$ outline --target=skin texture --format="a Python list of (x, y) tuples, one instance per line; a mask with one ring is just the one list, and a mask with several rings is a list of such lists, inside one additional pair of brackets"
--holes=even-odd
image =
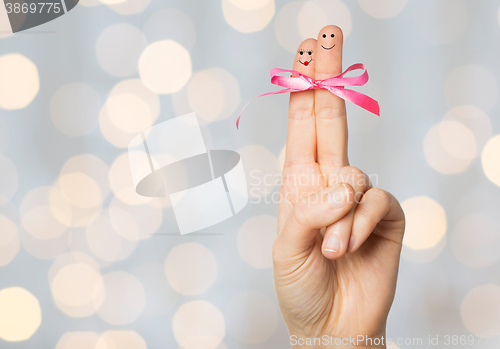
[[(360, 335), (376, 338), (385, 337), (386, 320), (394, 297), (405, 222), (404, 214), (398, 201), (389, 193), (381, 189), (373, 188), (368, 176), (358, 168), (350, 166), (347, 154), (348, 137), (345, 101), (325, 90), (310, 90), (290, 94), (288, 130), (283, 180), (280, 189), (281, 199), (278, 205), (278, 235), (273, 246), (274, 282), (280, 308), (290, 334), (303, 338), (320, 337), (324, 335), (343, 338)], [(343, 37), (341, 29), (335, 26), (327, 26), (320, 31), (317, 40), (307, 39), (300, 45), (292, 69), (319, 80), (342, 73), (342, 55)], [(305, 66), (299, 62), (301, 50), (313, 51), (311, 64)], [(297, 345), (292, 348), (322, 348), (318, 346)], [(363, 344), (356, 347), (368, 347)]]

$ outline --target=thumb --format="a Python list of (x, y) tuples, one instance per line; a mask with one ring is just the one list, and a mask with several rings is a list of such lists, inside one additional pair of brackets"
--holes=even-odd
[(278, 234), (273, 246), (273, 259), (291, 258), (306, 251), (312, 247), (316, 240), (320, 229), (336, 222), (349, 212), (354, 202), (354, 198), (355, 194), (353, 188), (348, 184), (344, 183), (340, 183), (335, 186), (326, 188), (321, 191), (314, 193), (304, 198), (295, 205), (285, 222), (282, 229)]

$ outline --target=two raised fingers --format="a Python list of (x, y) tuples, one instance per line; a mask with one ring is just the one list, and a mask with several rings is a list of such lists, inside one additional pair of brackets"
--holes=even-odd
[[(348, 138), (345, 101), (327, 90), (317, 89), (313, 90), (291, 93), (290, 99), (288, 131), (285, 161), (285, 165), (296, 163), (313, 162), (317, 161), (322, 168), (322, 173), (326, 174), (328, 179), (333, 178), (337, 171), (349, 164), (347, 154), (347, 146)], [(319, 32), (317, 40), (313, 39), (308, 39), (301, 43), (294, 58), (293, 69), (316, 80), (323, 80), (338, 75), (342, 73), (342, 61), (343, 33), (339, 27), (331, 25), (325, 27)]]

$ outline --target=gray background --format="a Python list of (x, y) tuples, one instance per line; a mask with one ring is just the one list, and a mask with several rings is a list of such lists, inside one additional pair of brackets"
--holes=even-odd
[[(482, 268), (473, 268), (462, 262), (454, 251), (451, 241), (460, 219), (469, 214), (482, 213), (498, 220), (500, 188), (486, 178), (479, 157), (474, 158), (464, 171), (448, 175), (439, 173), (426, 161), (423, 145), (427, 133), (452, 107), (470, 103), (489, 115), (492, 136), (500, 132), (496, 91), (486, 91), (493, 103), (480, 96), (489, 85), (476, 76), (469, 76), (471, 89), (459, 86), (465, 98), (447, 92), (446, 81), (455, 69), (470, 64), (480, 65), (495, 78), (499, 75), (499, 4), (494, 1), (453, 1), (466, 9), (467, 24), (456, 25), (456, 6), (449, 1), (439, 2), (410, 0), (397, 16), (385, 19), (375, 18), (363, 10), (357, 1), (344, 0), (352, 19), (352, 29), (344, 43), (344, 67), (362, 61), (368, 68), (370, 80), (366, 86), (356, 89), (380, 101), (382, 116), (378, 118), (351, 104), (347, 106), (350, 131), (349, 153), (351, 164), (378, 176), (378, 186), (390, 191), (401, 201), (414, 197), (429, 196), (445, 209), (448, 225), (443, 247), (430, 261), (416, 263), (407, 247), (402, 258), (396, 296), (388, 321), (388, 337), (397, 338), (472, 334), (464, 324), (460, 308), (468, 292), (475, 287), (487, 284), (499, 285), (498, 260)], [(88, 136), (69, 137), (55, 128), (50, 116), (50, 102), (55, 92), (66, 83), (83, 82), (97, 91), (103, 104), (114, 85), (123, 80), (138, 77), (137, 71), (118, 77), (110, 74), (100, 66), (96, 56), (96, 43), (101, 32), (112, 24), (129, 23), (142, 31), (152, 14), (164, 9), (178, 9), (192, 19), (195, 32), (167, 31), (168, 26), (146, 32), (147, 44), (164, 39), (176, 39), (190, 52), (193, 73), (210, 68), (222, 68), (237, 79), (240, 90), (240, 103), (227, 119), (203, 123), (202, 128), (208, 148), (237, 150), (250, 145), (262, 146), (275, 156), (277, 162), (263, 170), (258, 159), (246, 165), (246, 169), (279, 173), (278, 158), (286, 139), (286, 115), (288, 95), (273, 96), (255, 100), (245, 111), (238, 131), (235, 127), (236, 116), (245, 103), (256, 95), (277, 89), (269, 83), (269, 70), (274, 67), (291, 69), (293, 54), (279, 43), (276, 34), (276, 19), (287, 2), (278, 0), (274, 16), (261, 31), (242, 33), (230, 26), (224, 18), (221, 1), (152, 1), (141, 13), (123, 16), (104, 5), (92, 7), (80, 5), (62, 17), (38, 27), (0, 40), (0, 54), (21, 53), (37, 66), (40, 80), (40, 91), (27, 107), (16, 110), (0, 110), (1, 152), (16, 165), (19, 186), (8, 205), (0, 206), (0, 213), (15, 212), (27, 193), (37, 187), (54, 185), (65, 162), (78, 154), (94, 154), (110, 166), (126, 149), (116, 147), (104, 138), (98, 125)], [(69, 317), (55, 305), (47, 274), (54, 258), (38, 259), (21, 246), (17, 256), (8, 264), (0, 268), (0, 288), (19, 286), (34, 294), (41, 304), (42, 322), (36, 333), (25, 342), (11, 343), (0, 340), (2, 348), (54, 348), (63, 334), (69, 331), (94, 331), (99, 333), (111, 329), (132, 329), (144, 338), (149, 348), (178, 348), (172, 329), (172, 319), (181, 305), (192, 300), (208, 300), (225, 315), (226, 334), (223, 340), (226, 348), (287, 348), (286, 326), (279, 315), (277, 328), (264, 343), (244, 344), (238, 338), (238, 328), (258, 331), (259, 319), (242, 313), (235, 317), (227, 312), (229, 302), (239, 293), (251, 290), (263, 293), (276, 304), (270, 268), (254, 268), (238, 254), (237, 239), (240, 228), (249, 218), (260, 215), (276, 216), (276, 204), (252, 201), (236, 216), (206, 231), (209, 235), (178, 236), (171, 208), (163, 209), (163, 223), (151, 238), (141, 241), (127, 259), (104, 264), (87, 249), (83, 251), (101, 264), (101, 274), (123, 270), (135, 275), (144, 287), (146, 298), (145, 310), (130, 324), (114, 326), (95, 314), (81, 318)], [(175, 246), (187, 242), (198, 242), (213, 252), (217, 262), (217, 278), (207, 292), (191, 296), (180, 295), (169, 285), (161, 268), (168, 254)], [(156, 123), (167, 120), (177, 114), (172, 101), (176, 94), (159, 95), (161, 111)], [(23, 233), (19, 213), (9, 213), (11, 218)], [(499, 247), (498, 231), (493, 229), (491, 245)], [(142, 265), (157, 266), (150, 274), (139, 272)], [(300, 37), (291, 31), (290, 40), (300, 43)], [(104, 199), (104, 208), (111, 203), (114, 193)], [(82, 235), (81, 231), (69, 228), (67, 234)], [(261, 155), (250, 151), (246, 158)], [(497, 346), (490, 343), (481, 347), (492, 348)], [(98, 119), (98, 110), (89, 119)], [(440, 34), (445, 42), (435, 42)], [(292, 26), (297, 17), (288, 18)]]

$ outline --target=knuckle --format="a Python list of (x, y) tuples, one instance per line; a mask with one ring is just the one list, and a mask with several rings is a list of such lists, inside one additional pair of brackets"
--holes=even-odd
[(380, 205), (387, 206), (390, 204), (390, 200), (389, 195), (385, 190), (378, 188), (374, 188), (370, 190), (371, 192), (371, 194), (374, 198)]
[(371, 188), (371, 183), (369, 178), (363, 171), (356, 167), (351, 166), (347, 166), (342, 168), (338, 175), (337, 182), (343, 182), (348, 183), (352, 185), (357, 189), (363, 192), (367, 190), (365, 189)]
[(326, 106), (316, 106), (315, 109), (315, 114), (317, 119), (329, 119), (344, 118), (346, 115), (345, 107), (340, 105), (336, 106), (328, 106), (324, 105)]
[(299, 120), (303, 120), (307, 119), (312, 118), (313, 115), (310, 108), (296, 108), (289, 110), (289, 118), (292, 119)]

